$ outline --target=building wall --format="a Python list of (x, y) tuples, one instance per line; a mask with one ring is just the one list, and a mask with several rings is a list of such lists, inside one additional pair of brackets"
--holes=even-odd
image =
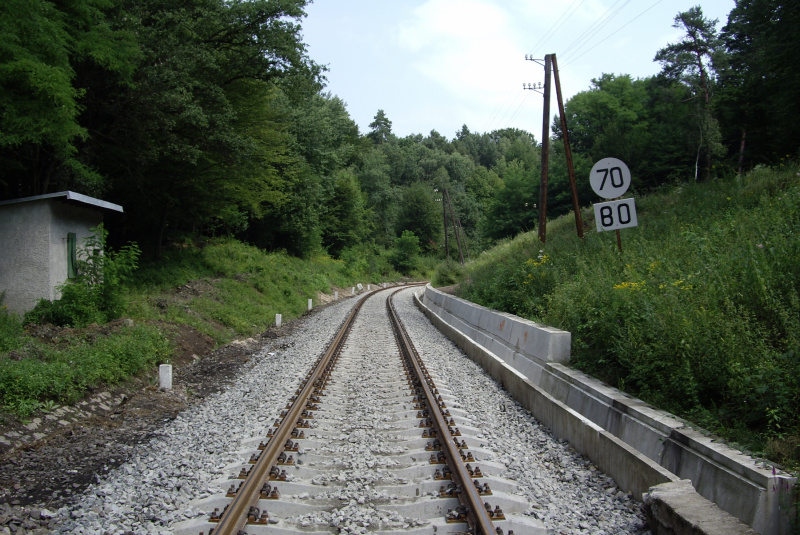
[(49, 253), (50, 257), (49, 276), (50, 294), (47, 298), (51, 300), (60, 298), (60, 293), (57, 288), (67, 280), (67, 235), (71, 232), (76, 233), (78, 250), (82, 248), (84, 239), (93, 233), (89, 230), (103, 222), (102, 212), (94, 209), (53, 201), (52, 206), (52, 215), (49, 238), (50, 242)]
[(89, 228), (102, 222), (102, 213), (97, 210), (70, 205), (54, 198), (0, 206), (0, 292), (5, 292), (1, 306), (5, 306), (11, 311), (20, 315), (33, 308), (40, 298), (52, 300), (60, 297), (56, 288), (67, 280), (67, 232), (75, 232), (80, 246), (84, 237), (91, 235)]
[(50, 258), (50, 225), (51, 211), (47, 202), (41, 201), (0, 206), (0, 292), (5, 292), (2, 303), (11, 311), (21, 314), (33, 307), (39, 298), (50, 296), (49, 266)]

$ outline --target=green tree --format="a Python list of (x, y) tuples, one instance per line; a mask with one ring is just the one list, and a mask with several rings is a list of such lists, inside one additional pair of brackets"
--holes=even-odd
[[(571, 143), (576, 151), (586, 153), (595, 159), (611, 156), (622, 159), (630, 166), (636, 166), (636, 161), (644, 158), (650, 138), (649, 109), (647, 86), (645, 81), (631, 79), (630, 75), (619, 75), (603, 74), (600, 78), (592, 80), (593, 90), (575, 95), (565, 108)], [(554, 121), (553, 130), (560, 134), (560, 121)]]
[(484, 167), (479, 165), (473, 171), (468, 178), (465, 185), (467, 191), (476, 201), (482, 205), (486, 203), (503, 184), (502, 180), (495, 171), (491, 171)]
[(687, 11), (676, 15), (673, 27), (683, 30), (685, 34), (681, 41), (669, 45), (658, 51), (654, 59), (662, 64), (662, 74), (668, 79), (684, 84), (691, 90), (692, 96), (696, 101), (696, 110), (695, 125), (699, 133), (699, 140), (697, 144), (697, 167), (702, 152), (705, 156), (704, 175), (706, 179), (710, 178), (712, 156), (723, 154), (718, 123), (711, 107), (715, 79), (714, 66), (723, 52), (722, 43), (716, 31), (717, 19), (711, 20), (704, 17), (700, 6), (696, 6)]
[[(528, 132), (519, 129), (507, 128), (491, 133), (497, 145), (498, 151), (498, 158), (494, 166), (497, 170), (503, 163), (507, 163), (517, 160), (521, 162), (526, 169), (533, 169), (540, 166), (540, 153), (534, 136)], [(501, 176), (503, 172), (498, 172)]]
[(388, 118), (383, 110), (379, 109), (374, 117), (373, 121), (369, 126), (371, 130), (367, 135), (375, 144), (380, 144), (385, 143), (392, 138), (392, 123)]
[(720, 34), (728, 52), (728, 62), (720, 73), (720, 90), (717, 95), (719, 112), (728, 147), (739, 155), (737, 164), (777, 163), (788, 155), (800, 157), (800, 124), (796, 119), (800, 113), (800, 57), (796, 31), (800, 25), (800, 3), (783, 0), (739, 0), (729, 15), (728, 22)]
[(411, 274), (419, 265), (420, 248), (419, 243), (419, 238), (411, 231), (405, 230), (400, 237), (395, 240), (393, 249), (390, 256), (390, 260), (395, 269), (405, 275)]
[[(693, 123), (695, 109), (688, 88), (656, 77), (634, 80), (628, 75), (603, 74), (600, 78), (593, 79), (591, 89), (577, 94), (564, 105), (581, 200), (585, 202), (596, 196), (588, 186), (588, 170), (578, 169), (588, 161), (590, 170), (594, 162), (605, 157), (615, 157), (624, 161), (631, 170), (634, 188), (647, 189), (686, 176), (694, 164), (694, 141), (698, 138)], [(557, 143), (552, 148), (551, 161), (552, 193), (567, 196), (558, 187), (569, 187), (562, 144)], [(555, 120), (552, 128), (558, 138), (562, 138), (560, 120)]]
[(457, 133), (453, 143), (455, 150), (462, 154), (470, 157), (476, 165), (481, 165), (486, 168), (490, 169), (495, 166), (501, 154), (499, 149), (497, 132), (480, 134), (471, 133), (466, 125), (463, 125), (461, 130)]
[(354, 246), (365, 239), (369, 232), (369, 214), (365, 205), (365, 195), (361, 190), (356, 176), (350, 169), (344, 169), (337, 172), (334, 178), (334, 194), (327, 204), (328, 208), (324, 213), (322, 222), (323, 232), (322, 241), (324, 246), (331, 255), (338, 257), (345, 248)]
[(519, 233), (532, 230), (535, 226), (537, 214), (536, 207), (538, 200), (538, 177), (534, 171), (528, 171), (519, 159), (506, 164), (501, 161), (503, 172), (503, 186), (496, 191), (490, 200), (486, 216), (482, 223), (482, 233), (486, 236), (493, 239), (500, 239), (514, 236)]
[(0, 4), (0, 107), (0, 198), (34, 195), (70, 188), (94, 194), (104, 189), (101, 177), (81, 157), (78, 150), (91, 133), (82, 119), (85, 113), (87, 96), (93, 89), (83, 74), (90, 70), (102, 73), (104, 84), (123, 83), (129, 79), (139, 52), (132, 34), (112, 27), (105, 16), (114, 5), (106, 0), (76, 0), (72, 2), (52, 2), (45, 0), (8, 0)]
[(451, 155), (450, 153), (445, 161), (444, 166), (453, 183), (465, 183), (474, 171), (475, 167), (474, 161), (469, 157), (457, 152), (453, 152)]
[(391, 183), (390, 174), (390, 167), (387, 161), (387, 157), (384, 152), (376, 148), (362, 153), (360, 163), (357, 169), (357, 173), (361, 187), (366, 195), (367, 201), (367, 207), (371, 210), (374, 225), (379, 231), (380, 242), (389, 245), (394, 237), (394, 224), (396, 216), (398, 194)]
[(417, 181), (403, 191), (397, 218), (396, 228), (397, 232), (409, 231), (419, 238), (422, 244), (421, 246), (424, 251), (433, 252), (437, 250), (443, 234), (443, 226), (441, 216), (441, 205), (434, 200), (433, 187)]
[(394, 186), (407, 186), (417, 181), (423, 181), (427, 179), (427, 173), (438, 168), (441, 163), (430, 160), (431, 150), (422, 144), (422, 136), (410, 136), (387, 143), (380, 146), (382, 152), (386, 155), (390, 170), (391, 181)]
[[(143, 55), (133, 77), (134, 84), (108, 93), (101, 110), (103, 118), (97, 128), (102, 142), (92, 151), (101, 170), (113, 179), (112, 196), (125, 200), (126, 211), (138, 215), (128, 226), (159, 250), (168, 236), (200, 230), (221, 214), (241, 212), (240, 204), (253, 204), (247, 188), (231, 187), (256, 161), (265, 162), (264, 141), (273, 152), (284, 131), (282, 126), (291, 120), (286, 107), (318, 87), (313, 85), (320, 69), (305, 56), (297, 21), (304, 16), (305, 1), (296, 0), (277, 3), (264, 0), (229, 2), (221, 0), (163, 0), (146, 4), (125, 0), (126, 9), (115, 23), (137, 34)], [(267, 116), (272, 122), (256, 133), (244, 114), (253, 112), (257, 102), (259, 118)], [(265, 171), (273, 178), (287, 170), (280, 161)], [(289, 167), (288, 184), (298, 176), (299, 171)], [(272, 125), (277, 134), (264, 132)], [(283, 106), (284, 116), (273, 111)], [(259, 194), (274, 188), (258, 188)], [(281, 99), (273, 92), (280, 88)]]
[(433, 151), (440, 151), (447, 154), (451, 153), (453, 149), (448, 140), (434, 129), (429, 134), (429, 135), (422, 140), (422, 144)]
[(297, 150), (311, 166), (316, 173), (322, 176), (330, 175), (339, 169), (355, 164), (360, 148), (358, 127), (347, 112), (345, 103), (339, 98), (327, 93), (316, 94), (292, 107), (292, 122), (291, 131), (295, 136)]

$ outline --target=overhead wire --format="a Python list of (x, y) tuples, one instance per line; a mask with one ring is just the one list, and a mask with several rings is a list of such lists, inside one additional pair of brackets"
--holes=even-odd
[(502, 98), (498, 100), (492, 112), (487, 120), (485, 124), (484, 131), (489, 131), (490, 126), (493, 126), (494, 121), (497, 117), (497, 116), (501, 111), (501, 109), (505, 104), (510, 96), (512, 91), (514, 91), (513, 87), (507, 86)]
[(625, 0), (621, 6), (615, 7), (623, 0), (618, 0), (607, 9), (603, 15), (594, 22), (577, 38), (561, 52), (564, 60), (568, 59), (573, 49), (579, 50), (617, 15), (631, 0)]
[[(529, 103), (529, 99), (524, 97), (523, 98), (519, 104), (516, 109), (508, 120), (508, 123), (512, 123), (519, 115), (524, 106), (525, 106)], [(525, 93), (525, 91), (522, 92)]]
[(497, 121), (492, 121), (487, 129), (489, 132), (497, 124), (501, 125), (505, 123), (509, 114), (514, 107), (517, 106), (518, 102), (523, 96), (524, 90), (522, 93), (516, 92), (513, 99), (510, 103), (506, 98), (502, 112), (502, 115), (497, 118)]
[[(612, 32), (591, 44), (591, 40), (604, 28), (611, 22), (618, 17), (619, 13), (629, 4), (631, 0), (616, 0), (605, 12), (562, 51), (563, 57), (561, 63), (562, 67), (580, 58), (632, 23), (664, 0), (657, 0), (646, 9)], [(488, 122), (487, 131), (495, 125), (513, 121), (519, 114), (528, 100), (518, 93), (512, 101), (508, 102), (507, 91), (503, 98), (496, 106)], [(559, 17), (535, 44), (530, 51), (531, 55), (560, 29), (587, 0), (574, 0), (563, 12)]]
[[(550, 28), (532, 47), (529, 52), (531, 55), (554, 33), (564, 25), (575, 12), (584, 4), (586, 0), (581, 0), (578, 5), (578, 0), (574, 0), (572, 4), (565, 10)], [(576, 9), (572, 9), (574, 5)]]
[[(486, 130), (487, 132), (498, 123), (502, 125), (509, 113), (511, 113), (511, 118), (517, 117), (525, 101), (524, 94), (517, 93), (513, 100), (509, 105), (507, 92), (495, 107), (487, 123)], [(530, 50), (531, 56), (538, 47), (548, 39), (569, 20), (572, 15), (587, 1), (585, 0), (574, 0), (561, 14), (558, 18)], [(522, 102), (518, 104), (519, 98), (523, 98)], [(511, 112), (512, 108), (515, 111)]]
[(595, 43), (588, 49), (583, 52), (579, 55), (566, 58), (564, 65), (568, 64), (573, 61), (575, 61), (598, 46), (629, 25), (642, 16), (664, 0), (657, 0), (643, 11), (623, 25), (614, 31)]

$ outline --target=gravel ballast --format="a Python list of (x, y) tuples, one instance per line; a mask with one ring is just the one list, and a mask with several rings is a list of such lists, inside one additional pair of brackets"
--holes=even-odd
[[(75, 501), (56, 510), (38, 509), (39, 521), (28, 518), (27, 528), (16, 524), (27, 533), (124, 534), (172, 534), (176, 525), (208, 513), (196, 503), (224, 491), (219, 484), (230, 466), (242, 461), (236, 454), (242, 448), (242, 439), (258, 436), (274, 420), (356, 300), (347, 298), (306, 317), (302, 328), (256, 352), (231, 386), (183, 412), (163, 426), (149, 442), (134, 445), (126, 463), (106, 473)], [(411, 289), (403, 290), (394, 301), (416, 347), (437, 382), (458, 400), (451, 406), (462, 411), (470, 422), (479, 422), (476, 448), (492, 451), (494, 462), (505, 468), (499, 476), (517, 482), (516, 493), (529, 502), (525, 514), (542, 521), (554, 534), (647, 534), (640, 504), (618, 489), (613, 482), (567, 444), (553, 438), (532, 416), (515, 402), (486, 373), (466, 357), (413, 306)], [(323, 518), (343, 528), (348, 527), (347, 507)], [(359, 510), (357, 486), (350, 488), (355, 503), (347, 503), (354, 513)], [(408, 524), (410, 519), (398, 515), (386, 521)], [(0, 534), (12, 532), (7, 526), (0, 528)], [(370, 462), (369, 456), (358, 462)]]

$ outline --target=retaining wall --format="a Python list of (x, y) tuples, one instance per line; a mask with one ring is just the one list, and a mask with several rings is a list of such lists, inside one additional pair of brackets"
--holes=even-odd
[(683, 421), (565, 365), (569, 361), (571, 334), (511, 315), (491, 310), (428, 287), (414, 297), (417, 305), (439, 329), (508, 390), (510, 394), (558, 437), (565, 439), (612, 477), (620, 487), (641, 499), (653, 485), (690, 479), (697, 493), (764, 535), (776, 535), (789, 532), (788, 516), (784, 513), (796, 479), (758, 463), (758, 461), (688, 427)]

